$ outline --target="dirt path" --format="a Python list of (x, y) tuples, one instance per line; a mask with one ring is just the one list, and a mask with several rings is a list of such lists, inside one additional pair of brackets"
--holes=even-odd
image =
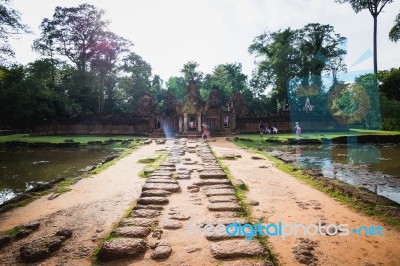
[(15, 226), (37, 220), (41, 222), (40, 229), (30, 236), (1, 249), (0, 265), (15, 265), (19, 263), (15, 260), (19, 248), (33, 239), (54, 234), (55, 231), (61, 228), (68, 228), (73, 230), (73, 236), (65, 247), (60, 250), (42, 265), (90, 265), (89, 258), (101, 238), (108, 234), (111, 227), (124, 213), (132, 202), (139, 197), (145, 180), (138, 176), (144, 165), (136, 163), (140, 159), (154, 155), (156, 150), (165, 148), (165, 145), (157, 145), (153, 142), (152, 144), (140, 147), (131, 154), (92, 178), (85, 178), (70, 187), (72, 191), (63, 194), (53, 200), (48, 200), (45, 196), (25, 206), (0, 215), (0, 231), (7, 230)]
[(254, 206), (252, 212), (260, 221), (271, 223), (300, 223), (305, 225), (322, 223), (331, 224), (349, 224), (349, 230), (361, 226), (379, 225), (383, 227), (383, 236), (359, 236), (351, 233), (347, 236), (341, 236), (337, 234), (333, 236), (303, 236), (300, 230), (298, 236), (289, 236), (283, 240), (280, 236), (270, 237), (268, 240), (282, 265), (301, 265), (300, 261), (308, 265), (400, 265), (400, 233), (389, 226), (364, 215), (357, 213), (333, 199), (276, 168), (272, 163), (264, 159), (258, 160), (252, 159), (253, 154), (238, 147), (232, 143), (221, 138), (209, 144), (218, 156), (232, 153), (242, 155), (236, 160), (223, 160), (224, 164), (228, 167), (234, 177), (242, 179), (249, 189), (247, 193), (248, 198), (259, 202), (259, 206)]

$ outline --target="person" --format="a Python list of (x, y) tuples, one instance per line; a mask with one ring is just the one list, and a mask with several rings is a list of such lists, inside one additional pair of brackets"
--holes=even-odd
[(259, 128), (260, 136), (262, 136), (264, 131), (264, 125), (262, 121), (260, 121), (259, 124)]
[(274, 126), (272, 126), (272, 133), (278, 134), (276, 133), (278, 133), (278, 129)]
[(203, 130), (202, 138), (203, 140), (205, 135), (207, 139), (208, 137), (209, 139), (210, 133), (207, 125), (203, 123), (202, 125), (203, 129)]
[(296, 122), (295, 128), (296, 130), (296, 134), (299, 138), (301, 135), (301, 129), (299, 125), (299, 122)]

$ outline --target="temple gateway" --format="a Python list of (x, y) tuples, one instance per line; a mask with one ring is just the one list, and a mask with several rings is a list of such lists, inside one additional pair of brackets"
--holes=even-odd
[(164, 106), (160, 113), (155, 115), (154, 124), (155, 126), (154, 135), (164, 135), (168, 136), (172, 135), (193, 136), (200, 136), (202, 132), (202, 125), (206, 124), (212, 133), (219, 136), (230, 133), (236, 130), (236, 118), (247, 115), (243, 107), (245, 106), (243, 97), (238, 92), (230, 101), (227, 108), (223, 108), (221, 100), (217, 89), (213, 87), (205, 103), (201, 99), (200, 94), (194, 80), (190, 80), (186, 96), (182, 104), (179, 103), (171, 92), (167, 92), (167, 95), (164, 101)]

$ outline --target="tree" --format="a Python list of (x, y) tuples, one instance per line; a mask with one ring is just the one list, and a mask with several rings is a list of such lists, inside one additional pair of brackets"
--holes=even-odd
[[(347, 39), (334, 32), (333, 26), (314, 23), (309, 24), (298, 30), (287, 29), (274, 32), (267, 32), (255, 38), (252, 44), (249, 48), (249, 52), (262, 59), (257, 62), (257, 66), (250, 83), (253, 90), (256, 94), (261, 94), (268, 88), (272, 89), (270, 94), (271, 102), (282, 108), (284, 104), (290, 102), (291, 108), (296, 109), (300, 108), (299, 96), (306, 97), (310, 95), (300, 94), (299, 87), (310, 88), (314, 86), (316, 89), (312, 101), (320, 103), (317, 105), (326, 107), (325, 97), (326, 97), (322, 82), (322, 75), (327, 72), (335, 73), (345, 68), (341, 57), (347, 52), (340, 47)], [(302, 103), (306, 99), (301, 99)]]
[(384, 93), (389, 100), (395, 100), (400, 101), (400, 68), (396, 69), (397, 68), (393, 68), (390, 70), (380, 71), (378, 74), (378, 79), (380, 82), (379, 88), (380, 92)]
[(136, 54), (132, 52), (127, 56), (123, 60), (123, 64), (120, 69), (129, 76), (124, 75), (119, 79), (118, 84), (119, 89), (122, 94), (123, 105), (126, 112), (132, 112), (136, 110), (139, 98), (145, 93), (149, 93), (151, 88), (151, 65), (146, 62), (143, 58)]
[(169, 91), (175, 96), (178, 101), (183, 102), (184, 99), (187, 93), (187, 85), (185, 79), (182, 77), (171, 76), (166, 83), (166, 86)]
[(294, 46), (297, 39), (297, 32), (289, 28), (282, 31), (280, 30), (276, 32), (266, 32), (255, 38), (249, 48), (249, 53), (257, 55), (255, 56), (262, 59), (257, 62), (257, 67), (253, 72), (253, 76), (251, 81), (251, 85), (254, 91), (258, 94), (263, 93), (268, 87), (272, 87), (276, 99), (283, 101), (286, 95), (286, 84), (291, 78), (295, 77), (298, 72), (299, 60), (299, 50)]
[(387, 4), (389, 4), (394, 1), (392, 0), (335, 0), (335, 2), (340, 3), (350, 3), (354, 11), (357, 13), (365, 9), (369, 11), (373, 18), (374, 23), (373, 24), (374, 29), (373, 34), (373, 39), (374, 61), (374, 73), (376, 76), (378, 72), (377, 59), (377, 20), (379, 15)]
[(221, 99), (222, 105), (225, 105), (232, 96), (237, 92), (243, 92), (248, 89), (247, 84), (247, 76), (242, 73), (242, 65), (239, 63), (228, 63), (224, 64), (221, 64), (214, 67), (213, 71), (210, 77), (211, 80), (210, 87), (207, 92), (211, 91), (212, 86), (216, 86), (219, 90), (219, 94)]
[(68, 8), (56, 7), (55, 12), (52, 19), (45, 18), (42, 22), (40, 27), (42, 32), (40, 38), (34, 41), (33, 48), (42, 54), (49, 56), (53, 60), (54, 55), (61, 55), (66, 57), (76, 65), (78, 71), (74, 74), (79, 81), (75, 84), (86, 97), (77, 97), (86, 102), (96, 94), (97, 108), (90, 111), (102, 113), (104, 109), (104, 104), (106, 96), (105, 91), (109, 92), (111, 88), (106, 89), (106, 83), (113, 87), (115, 79), (113, 71), (117, 61), (123, 56), (127, 54), (132, 43), (125, 39), (109, 31), (107, 27), (110, 23), (103, 18), (105, 12), (89, 4), (82, 4), (81, 6)]
[(395, 23), (395, 24), (389, 33), (389, 39), (394, 42), (396, 42), (400, 40), (400, 13), (396, 16)]
[(185, 63), (183, 67), (180, 71), (184, 76), (185, 81), (189, 84), (189, 81), (192, 79), (196, 82), (197, 86), (200, 86), (202, 82), (203, 77), (203, 73), (202, 72), (197, 70), (197, 69), (199, 66), (199, 64), (197, 62), (193, 61), (187, 61), (189, 62)]
[(9, 44), (9, 39), (12, 35), (24, 33), (28, 33), (29, 31), (27, 26), (21, 23), (20, 13), (14, 9), (10, 7), (11, 0), (0, 0), (0, 38), (1, 42), (0, 43), (0, 65), (3, 65), (8, 57), (14, 56), (14, 53), (12, 49)]

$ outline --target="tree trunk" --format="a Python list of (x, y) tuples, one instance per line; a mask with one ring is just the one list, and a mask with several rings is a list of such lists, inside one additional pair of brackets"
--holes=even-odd
[(378, 70), (377, 61), (377, 15), (375, 16), (373, 16), (374, 22), (373, 43), (374, 57), (374, 72), (376, 78)]

